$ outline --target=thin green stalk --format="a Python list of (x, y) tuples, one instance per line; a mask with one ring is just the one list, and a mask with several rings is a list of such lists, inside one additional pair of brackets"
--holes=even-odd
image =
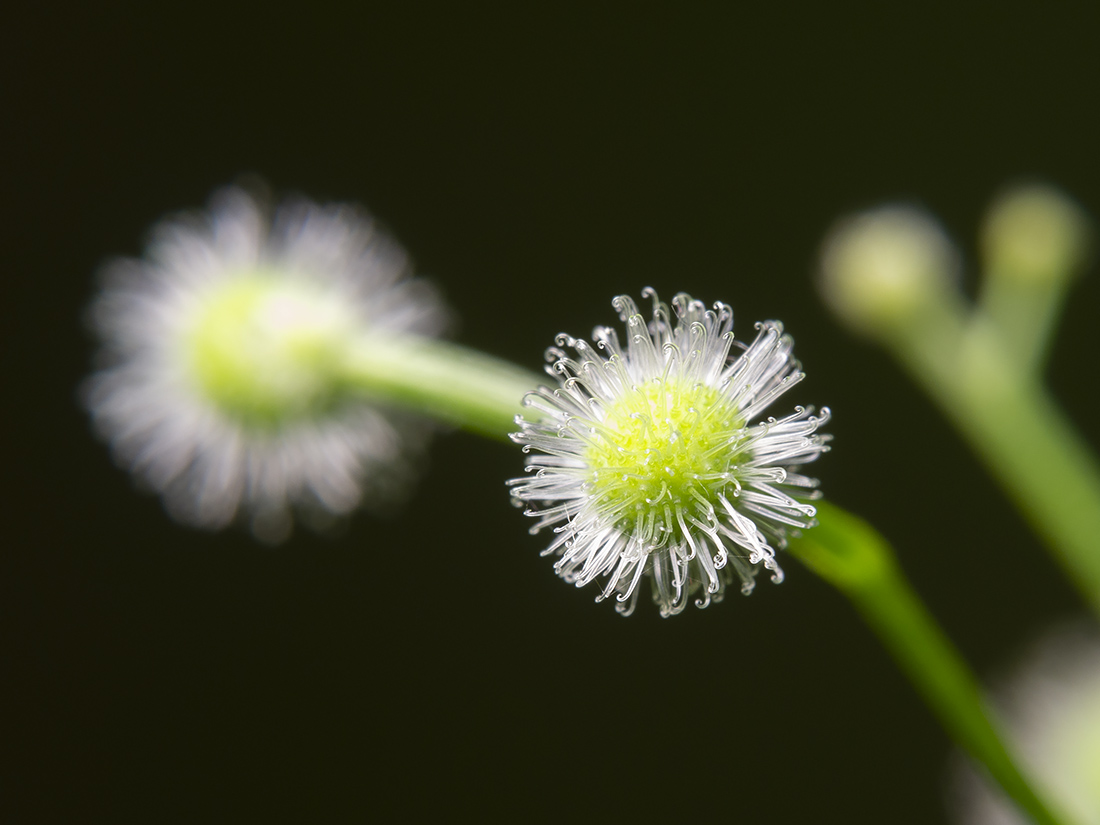
[(981, 318), (1001, 332), (1001, 345), (1010, 356), (1016, 368), (1026, 376), (1033, 377), (1040, 375), (1053, 339), (1070, 284), (1067, 279), (1060, 279), (1052, 283), (1021, 281), (1010, 276), (987, 273), (983, 280), (982, 291), (975, 316)]
[(887, 542), (865, 522), (833, 505), (822, 502), (818, 513), (819, 525), (790, 541), (788, 550), (847, 596), (879, 637), (949, 733), (975, 760), (981, 762), (1009, 796), (1038, 823), (1065, 822), (1040, 798), (1010, 756), (985, 706), (979, 685), (960, 656), (905, 579)]
[[(989, 772), (1037, 823), (1052, 825), (1064, 821), (1054, 816), (1033, 790), (1014, 763), (985, 710), (977, 682), (905, 580), (884, 541), (866, 523), (825, 502), (819, 511), (821, 525), (792, 540), (790, 549), (812, 569), (843, 592), (851, 600), (890, 651), (955, 740), (988, 768)], [(365, 342), (345, 363), (344, 380), (361, 391), (388, 403), (400, 405), (498, 440), (507, 441), (524, 395), (541, 383), (539, 376), (487, 355), (452, 344), (430, 341)]]
[(538, 375), (478, 351), (447, 342), (422, 338), (400, 339), (388, 338), (383, 340), (368, 339), (362, 342), (346, 360), (342, 373), (345, 383), (367, 396), (416, 411), (490, 438), (508, 441), (507, 434), (515, 429), (514, 418), (523, 411), (521, 403), (524, 395), (536, 388), (542, 381)]
[(998, 333), (979, 318), (965, 323), (960, 314), (944, 306), (937, 317), (925, 317), (895, 327), (888, 339), (898, 358), (941, 407), (969, 442), (1042, 540), (1050, 547), (1084, 597), (1100, 616), (1100, 472), (1089, 448), (1039, 382), (1028, 376), (1003, 350)]

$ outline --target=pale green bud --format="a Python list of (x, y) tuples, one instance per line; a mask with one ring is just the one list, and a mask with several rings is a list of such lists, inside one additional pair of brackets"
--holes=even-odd
[(1078, 274), (1087, 256), (1089, 243), (1089, 225), (1087, 217), (1080, 207), (1057, 189), (1041, 185), (1031, 185), (1014, 189), (997, 199), (987, 215), (982, 232), (982, 250), (989, 276), (1027, 284), (1052, 284), (1070, 279)]
[(822, 248), (819, 285), (825, 301), (846, 324), (867, 334), (881, 334), (897, 324), (918, 315), (923, 308), (953, 289), (959, 267), (956, 250), (939, 225), (926, 213), (910, 207), (890, 206), (859, 214), (841, 221), (828, 234)]

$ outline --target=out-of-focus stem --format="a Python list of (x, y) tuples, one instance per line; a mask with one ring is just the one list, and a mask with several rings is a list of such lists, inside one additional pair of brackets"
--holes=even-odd
[(1026, 373), (1004, 348), (999, 334), (979, 316), (967, 322), (958, 308), (944, 303), (907, 322), (893, 326), (885, 340), (914, 377), (937, 402), (970, 443), (1039, 536), (1049, 547), (1087, 600), (1100, 615), (1100, 472), (1089, 448), (1037, 380)]
[(849, 598), (930, 707), (953, 739), (987, 769), (1004, 790), (1036, 823), (1068, 822), (1041, 798), (1014, 761), (984, 704), (979, 683), (904, 577), (887, 542), (865, 522), (831, 504), (821, 503), (818, 514), (819, 525), (790, 540), (788, 550)]
[(977, 322), (999, 329), (1002, 346), (1020, 372), (1028, 377), (1039, 376), (1044, 365), (1070, 284), (1067, 278), (1053, 283), (1020, 282), (1004, 276), (988, 273), (983, 282), (983, 288), (976, 314)]

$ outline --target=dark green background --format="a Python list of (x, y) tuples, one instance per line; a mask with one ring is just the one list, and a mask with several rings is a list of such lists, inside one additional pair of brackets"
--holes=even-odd
[[(2, 299), (4, 529), (1, 548), (0, 817), (9, 822), (324, 822), (435, 819), (797, 822), (942, 823), (948, 741), (846, 602), (791, 559), (786, 584), (664, 621), (646, 604), (628, 621), (557, 580), (502, 486), (522, 465), (518, 451), (458, 433), (439, 438), (422, 484), (402, 512), (381, 519), (359, 514), (336, 542), (304, 534), (272, 550), (235, 531), (211, 536), (177, 527), (112, 464), (75, 401), (93, 349), (79, 318), (104, 257), (141, 252), (144, 232), (163, 213), (202, 205), (212, 189), (254, 172), (280, 191), (363, 203), (391, 227), (463, 318), (458, 340), (537, 369), (554, 334), (612, 322), (611, 297), (650, 286), (733, 303), (742, 337), (758, 319), (782, 318), (810, 377), (785, 402), (831, 405), (836, 448), (816, 468), (831, 499), (868, 517), (893, 539), (913, 582), (981, 673), (992, 674), (1049, 621), (1077, 614), (1082, 605), (952, 431), (883, 354), (845, 334), (827, 315), (811, 287), (816, 247), (837, 216), (885, 200), (913, 200), (939, 213), (971, 262), (980, 213), (1002, 183), (1035, 175), (1062, 185), (1094, 213), (1100, 206), (1097, 26), (1086, 5), (784, 4), (677, 9), (648, 5), (474, 7), (348, 3), (339, 6), (121, 5), (9, 12), (2, 36)], [(1050, 383), (1095, 446), (1098, 280), (1093, 276), (1077, 289), (1054, 352)]]

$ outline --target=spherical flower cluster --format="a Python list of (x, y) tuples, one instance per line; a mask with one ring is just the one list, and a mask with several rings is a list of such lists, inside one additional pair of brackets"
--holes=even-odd
[(757, 339), (748, 347), (733, 339), (731, 308), (718, 302), (711, 310), (682, 292), (672, 300), (672, 311), (648, 289), (655, 305), (648, 325), (630, 297), (620, 296), (613, 303), (627, 329), (625, 348), (613, 328), (597, 327), (592, 334), (597, 348), (563, 334), (547, 353), (548, 371), (561, 382), (557, 389), (541, 388), (524, 399), (531, 414), (516, 419), (521, 429), (511, 437), (526, 451), (529, 476), (511, 481), (513, 500), (537, 520), (532, 532), (551, 526), (557, 535), (544, 553), (560, 556), (554, 568), (566, 580), (580, 586), (602, 578), (601, 600), (615, 595), (619, 613), (633, 612), (642, 578), (650, 578), (653, 595), (663, 617), (681, 612), (692, 595), (700, 608), (720, 599), (735, 576), (747, 594), (760, 567), (770, 570), (774, 582), (783, 580), (774, 551), (784, 546), (788, 531), (813, 526), (817, 481), (796, 471), (828, 449), (827, 437), (816, 432), (830, 414), (800, 407), (782, 419), (757, 420), (772, 403), (804, 376), (792, 355), (793, 342), (778, 322), (759, 323)]
[(100, 369), (84, 386), (84, 398), (98, 432), (109, 442), (115, 459), (160, 494), (171, 516), (194, 527), (219, 528), (242, 516), (259, 538), (276, 542), (289, 532), (292, 510), (316, 526), (350, 511), (364, 499), (392, 498), (411, 474), (409, 457), (419, 451), (428, 427), (365, 403), (342, 385), (342, 360), (349, 349), (375, 337), (438, 334), (447, 314), (431, 286), (410, 277), (406, 254), (363, 213), (350, 205), (321, 206), (302, 199), (282, 203), (270, 220), (260, 202), (237, 187), (215, 194), (208, 212), (171, 218), (156, 226), (144, 258), (114, 261), (105, 270), (104, 288), (91, 309), (91, 323), (101, 342)]
[[(1013, 750), (1044, 794), (1078, 825), (1100, 825), (1100, 632), (1094, 623), (1061, 627), (1043, 638), (1027, 654), (1014, 675), (994, 692), (993, 703), (1002, 714)], [(988, 779), (959, 757), (955, 779), (955, 820), (962, 825), (1025, 825), (1026, 819)]]

